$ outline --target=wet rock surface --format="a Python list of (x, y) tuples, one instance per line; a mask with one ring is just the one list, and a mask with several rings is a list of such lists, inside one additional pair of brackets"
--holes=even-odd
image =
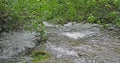
[(69, 23), (62, 26), (57, 27), (53, 25), (52, 24), (52, 28), (51, 26), (47, 26), (47, 34), (49, 38), (46, 44), (45, 43), (46, 48), (45, 49), (50, 52), (51, 56), (51, 58), (45, 61), (42, 62), (45, 63), (120, 63), (120, 31), (118, 28), (117, 31), (113, 30), (102, 30), (100, 25), (95, 24), (83, 23)]

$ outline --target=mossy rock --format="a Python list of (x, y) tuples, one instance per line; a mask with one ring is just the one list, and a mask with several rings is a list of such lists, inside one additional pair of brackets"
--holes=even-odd
[(32, 54), (33, 59), (33, 63), (41, 63), (41, 61), (46, 59), (50, 57), (50, 54), (47, 52), (43, 50), (35, 50), (37, 51), (33, 51)]

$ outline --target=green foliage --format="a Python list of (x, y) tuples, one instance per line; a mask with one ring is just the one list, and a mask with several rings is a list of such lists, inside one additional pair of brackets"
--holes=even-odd
[(120, 10), (120, 0), (98, 0), (100, 1), (96, 0), (40, 0), (41, 4), (40, 2), (41, 6), (40, 4), (41, 8), (40, 10), (41, 12), (41, 17), (45, 18), (43, 19), (54, 23), (58, 23), (62, 24), (70, 21), (74, 21), (79, 22), (81, 21), (93, 23), (106, 24), (110, 23), (117, 24), (115, 23), (119, 24)]
[(87, 19), (88, 22), (93, 23), (94, 23), (94, 22), (96, 18), (93, 16), (89, 16)]
[[(42, 36), (46, 33), (44, 31), (45, 27), (43, 23), (43, 20), (40, 15), (40, 10), (41, 8), (39, 4), (40, 4), (39, 0), (0, 0), (0, 17), (1, 15), (0, 20), (0, 25), (2, 29), (5, 29), (12, 30), (20, 28), (25, 26), (25, 28), (26, 26), (28, 30), (35, 31), (39, 33), (40, 33), (41, 37)], [(1, 30), (3, 31), (5, 30)]]
[(37, 51), (33, 51), (32, 54), (33, 59), (33, 63), (40, 63), (41, 60), (44, 60), (50, 57), (50, 55), (46, 52), (43, 50), (35, 50)]
[(102, 24), (107, 24), (111, 23), (113, 24), (120, 25), (120, 0), (0, 0), (0, 28), (10, 29), (12, 30), (16, 28), (22, 27), (26, 24), (27, 24), (26, 26), (33, 31), (37, 31), (38, 32), (42, 35), (46, 34), (45, 33), (44, 28), (45, 30), (45, 27), (43, 23), (43, 21), (48, 21), (54, 23), (63, 24), (67, 22), (73, 21), (80, 22), (86, 22)]

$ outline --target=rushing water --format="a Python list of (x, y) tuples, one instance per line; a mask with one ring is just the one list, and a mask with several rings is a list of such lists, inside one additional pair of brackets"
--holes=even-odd
[(96, 24), (92, 24), (86, 23), (87, 24), (81, 23), (68, 23), (63, 26), (57, 27), (53, 25), (52, 24), (52, 29), (51, 26), (47, 26), (47, 30), (48, 34), (47, 34), (49, 38), (46, 44), (46, 50), (50, 52), (51, 54), (51, 58), (43, 62), (44, 63), (120, 63), (120, 34), (119, 29), (115, 29), (110, 31), (108, 30), (102, 30), (102, 28), (101, 26)]
[[(66, 24), (63, 26), (51, 24), (47, 22), (44, 22), (44, 23), (46, 26), (46, 30), (48, 38), (47, 42), (45, 43), (44, 48), (46, 51), (50, 52), (51, 57), (50, 58), (43, 61), (41, 62), (44, 63), (120, 63), (120, 29), (118, 28), (113, 28), (112, 26), (112, 30), (102, 30), (102, 29), (101, 25), (96, 24), (82, 23), (70, 23)], [(22, 55), (24, 51), (35, 47), (36, 45), (36, 44), (33, 40), (34, 36), (35, 38), (36, 33), (24, 32), (14, 32), (13, 34), (7, 33), (2, 33), (0, 36), (0, 61), (9, 60), (9, 58), (12, 60), (18, 60), (16, 59), (11, 59), (11, 57), (16, 58), (18, 58), (18, 56)], [(27, 62), (30, 63), (29, 60), (28, 56), (26, 59), (28, 59)], [(41, 48), (41, 46), (36, 47), (39, 48)], [(6, 63), (10, 63), (8, 62), (3, 62)]]
[(2, 33), (1, 32), (0, 39), (0, 63), (12, 63), (18, 61), (16, 60), (21, 60), (17, 58), (21, 58), (19, 57), (23, 55), (27, 52), (26, 50), (34, 48), (36, 44), (34, 40), (33, 40), (36, 34), (37, 33), (32, 32), (34, 33), (26, 32), (28, 31), (24, 32), (20, 31), (22, 32), (18, 32), (4, 33), (6, 32)]

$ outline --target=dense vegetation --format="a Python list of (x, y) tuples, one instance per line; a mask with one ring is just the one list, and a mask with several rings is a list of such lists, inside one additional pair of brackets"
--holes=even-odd
[(44, 34), (44, 28), (45, 28), (43, 23), (41, 22), (45, 21), (48, 21), (53, 23), (64, 24), (64, 23), (73, 21), (78, 22), (87, 22), (91, 23), (106, 24), (110, 24), (108, 23), (114, 24), (119, 26), (120, 24), (120, 0), (0, 0), (0, 27), (1, 31), (8, 30), (18, 29), (19, 28), (25, 26), (30, 29), (33, 30), (40, 32), (42, 34)]

